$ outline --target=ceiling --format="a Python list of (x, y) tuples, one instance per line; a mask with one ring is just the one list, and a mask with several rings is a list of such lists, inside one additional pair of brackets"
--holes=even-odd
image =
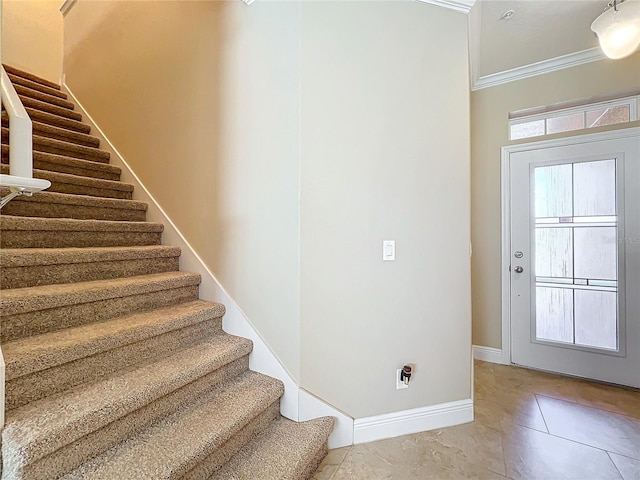
[[(477, 78), (553, 58), (593, 48), (598, 46), (597, 38), (590, 29), (591, 22), (605, 9), (608, 0), (478, 0), (471, 11), (470, 29), (472, 64)], [(513, 10), (513, 15), (508, 20), (500, 18), (509, 10)]]

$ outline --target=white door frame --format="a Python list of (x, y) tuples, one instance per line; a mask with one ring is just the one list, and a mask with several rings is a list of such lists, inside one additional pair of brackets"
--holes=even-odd
[(582, 144), (601, 141), (622, 139), (640, 135), (640, 126), (607, 131), (526, 143), (501, 147), (501, 253), (502, 259), (501, 263), (502, 325), (502, 363), (511, 365), (511, 326), (510, 317), (511, 307), (510, 276), (509, 267), (511, 263), (511, 227), (510, 220), (511, 216), (510, 195), (510, 170), (509, 159), (511, 153)]

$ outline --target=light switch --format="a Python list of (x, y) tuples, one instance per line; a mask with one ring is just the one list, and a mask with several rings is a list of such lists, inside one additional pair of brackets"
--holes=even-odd
[(386, 240), (384, 241), (383, 242), (383, 261), (395, 261), (395, 240)]

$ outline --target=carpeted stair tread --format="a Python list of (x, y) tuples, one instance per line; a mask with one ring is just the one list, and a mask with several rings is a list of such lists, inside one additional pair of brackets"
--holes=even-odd
[(40, 84), (46, 86), (51, 89), (59, 91), (61, 89), (60, 85), (56, 83), (26, 71), (22, 70), (10, 65), (2, 64), (7, 74), (26, 79), (32, 82)]
[(100, 246), (153, 245), (159, 245), (164, 228), (163, 224), (150, 222), (133, 222), (52, 218), (26, 217), (6, 215), (0, 215), (0, 247), (5, 248), (54, 248)]
[(4, 289), (13, 289), (44, 285), (59, 284), (125, 277), (172, 271), (177, 271), (179, 267), (180, 247), (157, 245), (153, 246), (109, 247), (21, 249), (0, 249), (0, 286)]
[(162, 359), (127, 368), (108, 378), (89, 384), (82, 385), (62, 393), (39, 400), (8, 412), (2, 435), (2, 457), (9, 474), (20, 471), (21, 467), (40, 459), (67, 445), (188, 384), (251, 352), (252, 344), (250, 340), (221, 333), (201, 343)]
[(29, 88), (35, 90), (51, 95), (56, 96), (62, 99), (67, 99), (67, 94), (59, 90), (51, 88), (47, 86), (16, 75), (14, 75), (9, 72), (7, 72), (9, 78), (14, 86), (17, 85), (21, 85)]
[[(84, 146), (69, 142), (40, 136), (33, 134), (33, 150), (48, 153), (83, 159), (103, 163), (108, 163), (110, 158), (109, 152), (97, 148)], [(2, 144), (9, 147), (9, 128), (1, 127), (1, 134)]]
[(61, 107), (25, 96), (21, 95), (18, 95), (24, 107), (52, 114), (61, 117), (80, 122), (82, 121), (82, 114), (74, 111), (67, 108)]
[(153, 246), (109, 247), (90, 247), (82, 248), (4, 249), (0, 251), (0, 268), (11, 268), (40, 265), (78, 264), (102, 261), (116, 261), (133, 260), (143, 258), (180, 257), (180, 247), (158, 245)]
[[(41, 152), (33, 150), (33, 168), (74, 175), (108, 180), (119, 181), (121, 174), (121, 168), (110, 164), (87, 160), (49, 153)], [(9, 146), (2, 144), (2, 163), (8, 164), (9, 160)]]
[(33, 135), (33, 146), (34, 150), (88, 160), (104, 163), (108, 163), (110, 158), (110, 152), (93, 147), (89, 147), (65, 141), (53, 139), (36, 135)]
[(4, 342), (101, 321), (137, 312), (141, 312), (192, 301), (198, 299), (200, 275), (174, 271), (168, 272), (122, 278), (62, 284), (29, 287), (5, 290), (0, 301), (0, 318), (1, 322), (0, 339)]
[(93, 136), (54, 126), (38, 122), (32, 122), (33, 132), (38, 135), (65, 141), (67, 142), (90, 147), (99, 148), (100, 146), (100, 139)]
[[(124, 199), (105, 198), (75, 194), (59, 193), (44, 191), (34, 194), (30, 197), (19, 196), (14, 199), (3, 208), (3, 214), (37, 217), (89, 219), (102, 220), (144, 221), (146, 217), (147, 203)], [(9, 189), (0, 189), (1, 195), (6, 195)]]
[(127, 479), (148, 480), (189, 478), (189, 471), (210, 454), (220, 448), (244, 427), (280, 398), (284, 390), (281, 382), (254, 372), (246, 372), (221, 391), (215, 391), (201, 400), (122, 443), (85, 464), (63, 478), (67, 480), (85, 479), (100, 480)]
[(19, 95), (27, 97), (54, 105), (72, 110), (75, 108), (74, 104), (56, 95), (52, 95), (44, 92), (21, 85), (18, 84), (13, 86)]
[(58, 284), (7, 290), (2, 292), (0, 300), (0, 316), (5, 316), (97, 301), (164, 290), (181, 286), (196, 285), (200, 284), (200, 274), (178, 271), (123, 278), (74, 283), (70, 284)]
[(85, 134), (89, 134), (91, 130), (90, 126), (81, 122), (61, 116), (29, 107), (25, 105), (25, 109), (31, 120), (57, 127), (79, 132)]
[[(33, 169), (33, 178), (44, 179), (51, 181), (51, 186), (45, 191), (53, 193), (53, 192), (96, 197), (130, 200), (133, 193), (134, 185), (118, 181), (101, 179), (70, 174), (37, 169)], [(9, 165), (1, 165), (0, 170), (4, 175), (9, 173)]]
[(221, 317), (225, 314), (225, 308), (222, 304), (200, 300), (194, 301), (81, 326), (4, 343), (3, 349), (6, 365), (6, 378), (9, 380), (69, 362), (101, 352), (137, 342), (158, 335), (209, 319)]
[(299, 423), (282, 418), (275, 421), (265, 430), (247, 444), (225, 465), (208, 480), (297, 480), (309, 478), (317, 468), (320, 461), (326, 452), (327, 439), (333, 430), (334, 420), (331, 416)]

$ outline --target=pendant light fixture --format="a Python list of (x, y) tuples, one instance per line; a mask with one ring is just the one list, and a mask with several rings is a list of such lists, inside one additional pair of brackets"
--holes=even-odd
[(640, 45), (640, 0), (612, 0), (604, 11), (599, 17), (595, 19), (591, 26), (591, 30), (596, 33), (599, 40), (600, 46), (604, 54), (611, 59), (619, 59), (631, 55)]

